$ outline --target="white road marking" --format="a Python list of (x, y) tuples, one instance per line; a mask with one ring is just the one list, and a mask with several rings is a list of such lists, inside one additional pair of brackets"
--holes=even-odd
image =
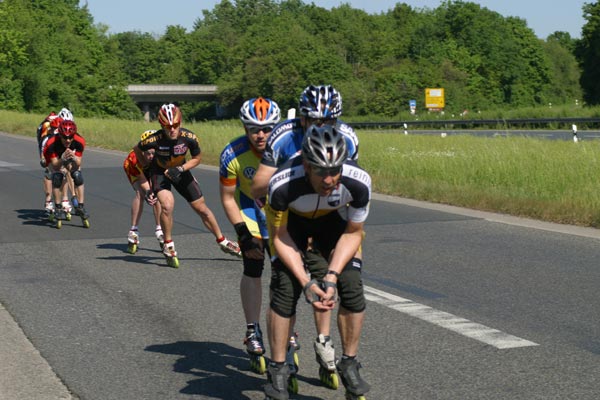
[(20, 164), (8, 163), (9, 162), (0, 161), (0, 168), (8, 168), (17, 167), (21, 167), (24, 165)]
[(379, 304), (408, 315), (447, 329), (462, 335), (479, 341), (500, 349), (504, 349), (533, 346), (537, 346), (538, 344), (468, 320), (412, 301), (365, 285), (364, 289), (367, 300), (375, 302)]

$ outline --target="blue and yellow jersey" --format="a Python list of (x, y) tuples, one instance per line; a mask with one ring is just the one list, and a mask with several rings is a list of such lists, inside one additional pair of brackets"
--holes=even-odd
[(264, 209), (260, 209), (257, 207), (250, 190), (253, 178), (260, 162), (262, 155), (253, 148), (245, 135), (237, 138), (228, 143), (223, 150), (220, 157), (220, 164), (219, 175), (220, 183), (224, 186), (236, 186), (235, 198), (241, 212), (243, 219), (253, 236), (260, 238), (268, 238)]

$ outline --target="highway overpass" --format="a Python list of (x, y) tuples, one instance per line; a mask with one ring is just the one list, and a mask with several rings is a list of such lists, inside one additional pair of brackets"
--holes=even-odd
[(144, 113), (144, 118), (149, 121), (151, 107), (170, 102), (189, 101), (214, 101), (217, 108), (217, 115), (219, 109), (217, 103), (217, 91), (218, 89), (216, 85), (182, 84), (137, 84), (128, 86), (127, 91), (131, 97), (138, 105)]

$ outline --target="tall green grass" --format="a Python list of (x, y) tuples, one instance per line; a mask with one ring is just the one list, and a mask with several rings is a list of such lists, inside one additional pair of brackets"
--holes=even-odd
[[(410, 135), (377, 131), (359, 131), (360, 149), (359, 162), (373, 177), (373, 190), (380, 193), (503, 213), (562, 223), (596, 227), (600, 227), (600, 141), (573, 142), (519, 137), (486, 138), (463, 135), (436, 136)], [(145, 130), (158, 128), (157, 123), (150, 123), (109, 119), (90, 119), (76, 118), (79, 129), (90, 146), (127, 151), (139, 140), (139, 135)], [(239, 121), (222, 121), (183, 124), (199, 136), (203, 154), (203, 163), (218, 166), (219, 155), (226, 142), (243, 133)], [(0, 111), (0, 131), (35, 137), (35, 129), (45, 115)]]

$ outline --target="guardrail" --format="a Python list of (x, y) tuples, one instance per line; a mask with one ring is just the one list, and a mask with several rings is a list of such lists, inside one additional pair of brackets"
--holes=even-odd
[(558, 124), (596, 124), (600, 123), (600, 118), (591, 118), (575, 117), (573, 118), (543, 118), (521, 119), (503, 119), (471, 120), (467, 119), (453, 120), (412, 120), (389, 122), (355, 122), (349, 123), (354, 129), (379, 128), (402, 128), (418, 126), (455, 126), (459, 127), (464, 126), (484, 125), (491, 126), (500, 126), (504, 127), (511, 126), (537, 125)]

